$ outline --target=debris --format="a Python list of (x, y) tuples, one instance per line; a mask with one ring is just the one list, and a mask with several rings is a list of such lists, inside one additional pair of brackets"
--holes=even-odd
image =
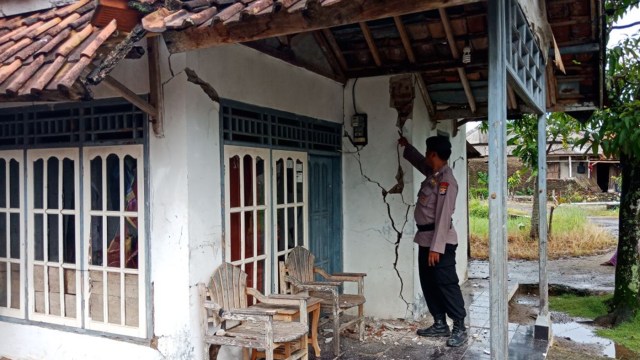
[(325, 339), (325, 343), (328, 343), (332, 341), (333, 339), (333, 337), (329, 337)]
[(394, 330), (401, 330), (406, 328), (405, 326), (397, 325), (392, 324), (387, 322), (384, 322), (383, 324), (387, 329)]
[(488, 355), (490, 355), (490, 351), (488, 350), (484, 350), (484, 353)]

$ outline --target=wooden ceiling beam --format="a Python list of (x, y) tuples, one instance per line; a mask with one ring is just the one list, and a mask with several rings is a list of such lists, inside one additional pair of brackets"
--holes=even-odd
[(322, 31), (314, 31), (313, 35), (319, 47), (325, 56), (331, 67), (338, 77), (342, 79), (346, 79), (344, 72), (345, 69), (338, 59), (338, 57), (332, 49)]
[(411, 45), (411, 40), (410, 40), (407, 32), (403, 22), (400, 16), (394, 16), (394, 21), (399, 34), (409, 62), (414, 63), (416, 62), (416, 57)]
[[(460, 61), (450, 60), (436, 60), (438, 61), (425, 62), (410, 64), (405, 64), (401, 63), (395, 64), (386, 64), (382, 67), (377, 67), (373, 66), (369, 67), (350, 68), (345, 74), (348, 78), (365, 77), (414, 73), (422, 73), (449, 70), (456, 71), (460, 66)], [(472, 71), (485, 69), (488, 63), (485, 61), (476, 63), (466, 68)]]
[(362, 31), (367, 44), (375, 63), (378, 67), (382, 66), (382, 63), (379, 52), (376, 45), (370, 30), (366, 22), (360, 22), (359, 24)]
[(347, 71), (348, 65), (343, 53), (333, 35), (330, 29), (322, 29), (321, 31), (336, 57), (343, 71)]
[(422, 94), (424, 100), (429, 114), (432, 116), (435, 114), (435, 107), (428, 93), (428, 88), (426, 83), (423, 78), (422, 74), (416, 74), (418, 86)]
[(292, 8), (269, 14), (246, 17), (240, 21), (223, 23), (203, 28), (191, 28), (179, 31), (170, 31), (163, 34), (170, 53), (177, 53), (224, 44), (245, 42), (284, 35), (305, 32), (338, 26), (427, 11), (445, 7), (451, 7), (480, 2), (481, 0), (391, 0), (381, 1), (359, 0), (343, 0), (338, 2), (331, 2), (325, 7), (318, 1), (307, 1), (304, 7), (294, 9)]
[[(445, 8), (440, 8), (438, 9), (442, 23), (452, 55), (455, 61), (456, 60), (460, 59), (460, 53), (457, 47), (455, 39), (451, 25), (447, 14)], [(463, 67), (459, 67), (457, 70), (469, 104), (471, 111), (475, 112), (477, 108), (476, 101), (474, 96), (465, 70)]]

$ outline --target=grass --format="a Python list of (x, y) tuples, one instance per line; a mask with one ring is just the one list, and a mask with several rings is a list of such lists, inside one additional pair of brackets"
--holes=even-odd
[[(602, 253), (612, 249), (618, 241), (612, 235), (605, 230), (587, 221), (587, 214), (583, 209), (575, 207), (560, 207), (555, 210), (551, 234), (548, 244), (548, 254), (551, 259), (566, 257), (584, 256)], [(530, 218), (523, 216), (522, 212), (509, 211), (509, 218), (507, 222), (509, 258), (532, 260), (538, 258), (538, 242), (529, 239)], [(479, 259), (488, 259), (488, 236), (489, 232), (488, 213), (488, 206), (485, 202), (478, 200), (471, 200), (469, 204), (470, 219), (471, 257)]]
[[(590, 296), (562, 295), (560, 296), (551, 296), (549, 305), (552, 310), (569, 314), (571, 316), (592, 319), (607, 313), (607, 307), (606, 302), (612, 295)], [(635, 316), (634, 320), (622, 324), (616, 328), (606, 329), (600, 329), (596, 331), (597, 335), (603, 337), (610, 339), (618, 344), (622, 345), (634, 352), (640, 353), (640, 334), (638, 330), (640, 327), (640, 313)]]
[(611, 299), (612, 295), (586, 296), (578, 296), (570, 294), (564, 294), (559, 296), (550, 296), (549, 301), (549, 305), (550, 309), (568, 314), (573, 317), (577, 317), (589, 319), (594, 319), (599, 316), (607, 314), (608, 310), (605, 301)]
[(640, 327), (640, 314), (637, 314), (633, 321), (624, 323), (615, 328), (609, 329), (601, 329), (597, 331), (598, 335), (612, 340), (615, 342), (624, 346), (630, 350), (640, 354), (640, 334), (638, 330)]
[(587, 215), (587, 216), (608, 217), (614, 218), (618, 218), (619, 214), (619, 210), (618, 208), (614, 209), (607, 209), (604, 207), (598, 206), (600, 207), (585, 207), (584, 210)]

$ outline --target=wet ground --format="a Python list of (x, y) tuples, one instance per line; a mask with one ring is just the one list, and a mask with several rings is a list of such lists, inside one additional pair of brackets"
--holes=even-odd
[[(447, 348), (444, 339), (423, 338), (414, 334), (417, 329), (431, 325), (432, 321), (429, 317), (417, 322), (398, 320), (386, 320), (368, 319), (365, 342), (358, 342), (356, 334), (348, 332), (343, 336), (340, 359), (387, 360), (414, 359), (490, 359), (489, 298), (489, 265), (487, 261), (471, 261), (469, 265), (469, 280), (462, 286), (468, 310), (467, 326), (470, 336), (468, 343), (460, 348)], [(537, 261), (510, 261), (508, 267), (513, 298), (509, 310), (509, 327), (510, 359), (515, 359), (590, 360), (615, 358), (624, 359), (640, 359), (640, 355), (634, 354), (610, 341), (594, 335), (592, 326), (581, 319), (573, 319), (565, 314), (552, 313), (554, 339), (552, 348), (545, 342), (533, 340), (533, 325), (537, 316), (537, 291), (531, 291), (539, 281), (539, 266)], [(608, 253), (594, 256), (553, 260), (547, 265), (550, 288), (563, 290), (570, 289), (599, 293), (613, 291), (614, 277), (614, 267), (599, 265), (613, 256), (613, 250)], [(325, 332), (322, 343), (322, 356), (309, 359), (333, 359), (331, 334)], [(595, 217), (590, 220), (609, 230), (616, 236), (618, 228), (617, 219)], [(526, 290), (515, 293), (515, 284), (524, 284), (519, 288)]]

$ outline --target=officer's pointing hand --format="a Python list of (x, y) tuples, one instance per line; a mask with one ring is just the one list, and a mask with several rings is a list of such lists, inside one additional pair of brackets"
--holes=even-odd
[(433, 251), (431, 251), (429, 252), (428, 265), (431, 266), (435, 266), (439, 261), (440, 255), (441, 254)]
[(406, 147), (409, 143), (407, 139), (403, 136), (400, 136), (399, 140), (398, 138), (398, 144), (403, 147)]

